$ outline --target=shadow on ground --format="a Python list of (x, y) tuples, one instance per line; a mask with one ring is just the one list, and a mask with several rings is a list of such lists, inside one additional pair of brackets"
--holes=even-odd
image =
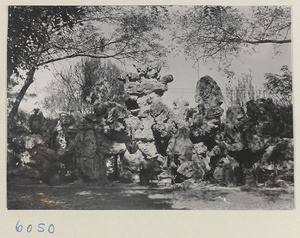
[(293, 188), (283, 190), (279, 189), (230, 188), (199, 184), (187, 189), (175, 187), (150, 187), (115, 183), (108, 186), (96, 186), (76, 187), (70, 184), (55, 186), (49, 186), (42, 184), (24, 185), (8, 183), (7, 190), (7, 208), (13, 210), (41, 210), (45, 209), (50, 210), (145, 210), (168, 210), (172, 209), (181, 210), (249, 210), (257, 209), (262, 210), (282, 210), (294, 208), (294, 192)]

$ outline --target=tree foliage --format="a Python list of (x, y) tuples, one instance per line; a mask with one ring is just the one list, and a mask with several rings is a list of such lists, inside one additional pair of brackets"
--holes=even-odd
[(7, 56), (8, 66), (8, 81), (13, 73), (17, 73), (21, 69), (27, 71), (27, 75), (23, 86), (16, 98), (9, 116), (9, 121), (12, 121), (18, 110), (19, 105), (29, 87), (34, 80), (35, 71), (40, 67), (55, 62), (71, 58), (80, 57), (103, 58), (112, 58), (120, 60), (129, 59), (141, 62), (147, 60), (162, 59), (165, 55), (166, 50), (160, 43), (161, 38), (157, 32), (163, 28), (164, 23), (167, 19), (167, 12), (164, 7), (148, 6), (130, 7), (132, 6), (90, 6), (86, 7), (46, 6), (9, 6), (8, 31), (8, 52)]
[(109, 100), (120, 103), (124, 103), (124, 98), (125, 96), (123, 83), (116, 79), (121, 74), (121, 70), (114, 64), (109, 61), (102, 61), (99, 59), (93, 59), (85, 58), (76, 64), (66, 69), (58, 71), (54, 74), (55, 80), (45, 87), (45, 91), (47, 94), (43, 102), (43, 108), (55, 117), (61, 111), (67, 112), (78, 111), (82, 113), (91, 113), (93, 108), (92, 105), (97, 100), (102, 100), (104, 101)]
[(10, 6), (8, 14), (8, 47), (7, 51), (8, 73), (9, 78), (13, 72), (17, 72), (18, 69), (29, 70), (41, 63), (42, 56), (49, 53), (51, 41), (54, 35), (59, 35), (64, 30), (68, 28), (72, 29), (76, 23), (80, 21), (83, 16), (83, 11), (80, 7), (40, 6), (42, 7), (30, 6)]
[(267, 82), (264, 85), (271, 98), (278, 104), (284, 106), (288, 106), (292, 104), (292, 73), (289, 69), (288, 66), (284, 65), (281, 69), (282, 75), (270, 73), (265, 74), (265, 78)]
[(255, 49), (257, 45), (270, 43), (275, 44), (291, 43), (291, 10), (289, 7), (275, 6), (260, 6), (249, 8), (242, 7), (220, 6), (194, 6), (187, 8), (183, 14), (176, 14), (176, 26), (172, 34), (175, 41), (184, 48), (185, 53), (192, 59), (199, 60), (217, 59), (221, 61), (229, 61), (233, 57), (238, 57), (241, 52), (246, 52), (250, 53)]
[(251, 100), (255, 100), (260, 98), (264, 98), (266, 94), (265, 93), (263, 89), (264, 88), (258, 88), (254, 87), (253, 82), (253, 77), (251, 73), (252, 72), (248, 73), (248, 74), (244, 73), (239, 76), (232, 76), (231, 82), (225, 85), (226, 89), (225, 87), (226, 93), (225, 91), (228, 106), (238, 105), (244, 108), (245, 112), (246, 110), (246, 106), (247, 102)]

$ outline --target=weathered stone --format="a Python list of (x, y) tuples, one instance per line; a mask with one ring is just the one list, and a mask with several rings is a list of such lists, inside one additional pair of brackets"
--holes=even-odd
[(56, 152), (44, 146), (41, 145), (36, 147), (28, 151), (30, 155), (30, 158), (32, 162), (32, 164), (34, 164), (37, 170), (41, 171), (39, 172), (46, 171), (56, 162), (58, 158)]
[(120, 122), (116, 121), (110, 124), (109, 124), (108, 128), (106, 128), (104, 129), (104, 133), (108, 139), (113, 140), (119, 143), (124, 143), (128, 141), (129, 139), (128, 137), (130, 133), (127, 127), (125, 122)]
[(67, 143), (66, 139), (65, 134), (61, 125), (60, 121), (59, 120), (55, 129), (54, 134), (54, 136), (56, 132), (57, 133), (56, 136), (54, 143), (55, 145), (56, 150), (57, 148), (57, 152), (60, 156), (61, 155), (66, 152), (67, 144)]
[(143, 154), (147, 157), (150, 158), (156, 156), (158, 152), (157, 151), (154, 141), (152, 142), (144, 142), (138, 141), (140, 142), (137, 142), (139, 149), (142, 153)]
[(128, 128), (130, 128), (130, 129), (134, 134), (135, 132), (135, 131), (139, 130), (140, 126), (141, 126), (141, 122), (139, 118), (135, 116), (129, 115), (129, 117), (125, 119), (125, 122)]
[(147, 95), (154, 92), (155, 93), (161, 96), (162, 96), (164, 92), (168, 89), (166, 84), (163, 84), (159, 82), (155, 79), (151, 79), (140, 82), (129, 82), (125, 84), (125, 88), (126, 92), (128, 92), (129, 95), (136, 95), (138, 96)]
[(203, 77), (197, 82), (196, 89), (195, 101), (199, 104), (204, 104), (205, 108), (214, 107), (220, 106), (223, 102), (223, 98), (222, 93), (220, 88), (215, 81), (215, 80), (208, 76), (204, 76), (206, 77)]
[(169, 186), (173, 183), (174, 179), (174, 176), (167, 170), (165, 170), (157, 176), (158, 180), (157, 186), (158, 185), (159, 186)]
[(137, 102), (137, 103), (140, 108), (151, 105), (152, 103), (153, 105), (153, 102), (157, 101), (161, 101), (161, 98), (155, 93), (151, 93), (149, 94), (144, 96), (138, 97)]
[(262, 156), (261, 157), (261, 162), (263, 163), (267, 162), (272, 155), (276, 146), (277, 145), (269, 145), (264, 151)]
[(215, 180), (222, 185), (231, 186), (235, 186), (241, 183), (242, 181), (242, 172), (240, 167), (238, 163), (231, 157), (228, 156), (221, 159), (218, 164), (214, 171), (214, 175), (213, 175)]
[(138, 108), (136, 109), (130, 110), (131, 115), (136, 116), (138, 116), (141, 110), (142, 109)]
[(172, 161), (176, 160), (183, 161), (191, 160), (192, 159), (193, 151), (193, 145), (189, 137), (189, 133), (187, 129), (183, 128), (182, 128), (177, 131), (177, 133), (170, 139), (168, 147), (166, 151), (171, 160)]
[(173, 102), (173, 112), (178, 115), (179, 115), (182, 120), (185, 120), (187, 117), (187, 113), (189, 109), (189, 103), (185, 98), (181, 97), (177, 99)]
[(138, 172), (139, 170), (140, 163), (141, 163), (143, 159), (144, 161), (144, 157), (140, 150), (137, 150), (136, 152), (132, 154), (127, 151), (125, 153), (122, 162), (122, 168), (126, 170), (130, 170), (132, 172)]
[(145, 118), (142, 118), (141, 122), (139, 123), (139, 127), (134, 131), (133, 132), (133, 136), (136, 140), (140, 140), (146, 142), (150, 142), (154, 141), (154, 137), (152, 129), (152, 125), (154, 124), (154, 119), (150, 116), (149, 116)]
[[(171, 116), (171, 112), (167, 105), (164, 104), (162, 107), (162, 109), (158, 115), (154, 117), (155, 121), (156, 122), (160, 122), (167, 123), (168, 119), (171, 122), (172, 121)], [(152, 110), (155, 108), (153, 107), (151, 107), (151, 111), (150, 111), (153, 116), (152, 112), (153, 114)]]
[(222, 154), (221, 148), (217, 145), (215, 145), (208, 153), (208, 154), (210, 157), (217, 156), (221, 156)]
[(231, 106), (233, 107), (229, 107), (226, 112), (226, 122), (234, 126), (238, 127), (245, 118), (246, 115), (244, 109), (240, 106)]
[(26, 176), (24, 177), (37, 178), (41, 178), (41, 174), (36, 170), (35, 170), (29, 166), (25, 165), (24, 166), (20, 166), (12, 170), (8, 171), (9, 176), (10, 175), (13, 175), (22, 177)]
[(16, 166), (20, 163), (20, 159), (17, 153), (15, 153), (12, 149), (8, 148), (7, 151), (7, 173), (8, 173), (12, 170), (16, 168)]
[(174, 79), (172, 75), (170, 74), (162, 76), (159, 80), (160, 83), (165, 84), (171, 83)]
[(128, 73), (123, 73), (117, 77), (117, 79), (124, 83), (129, 82), (127, 81), (134, 82), (139, 80), (139, 76), (138, 74)]
[(176, 132), (178, 130), (174, 127), (176, 126), (172, 123), (164, 123), (160, 121), (155, 124), (154, 124), (152, 128), (155, 140), (155, 144), (157, 148), (158, 153), (164, 155), (166, 155), (166, 151), (168, 146), (169, 141)]
[(109, 102), (97, 102), (99, 103), (95, 103), (94, 106), (94, 112), (97, 116), (101, 116), (105, 115), (108, 111), (108, 110), (111, 105)]
[(232, 151), (236, 152), (237, 151), (241, 151), (245, 148), (243, 143), (242, 142), (239, 142), (230, 144), (225, 143), (229, 152), (230, 150), (232, 153)]
[(195, 143), (203, 142), (207, 142), (208, 144), (213, 142), (219, 130), (220, 124), (220, 119), (207, 120), (205, 119), (199, 120), (196, 118), (197, 119), (192, 122), (191, 133), (191, 140)]
[(113, 121), (110, 125), (109, 123), (109, 128), (111, 131), (118, 132), (122, 132), (126, 133), (126, 128), (124, 124), (120, 122), (116, 121)]
[(133, 64), (133, 65), (136, 69), (138, 74), (141, 79), (157, 79), (159, 77), (158, 75), (161, 69), (161, 64), (159, 63), (155, 63), (157, 64), (153, 64), (144, 66), (141, 65), (137, 66)]
[(75, 119), (72, 115), (65, 113), (61, 113), (60, 116), (60, 121), (61, 125), (69, 125), (75, 123)]
[(222, 115), (224, 111), (224, 109), (218, 106), (214, 107), (211, 107), (207, 109), (205, 118), (208, 120), (214, 120), (212, 119), (220, 118)]
[[(187, 179), (189, 178), (202, 179), (204, 176), (206, 172), (210, 170), (209, 163), (209, 158), (208, 161), (205, 161), (207, 157), (206, 157), (201, 156), (200, 154), (196, 153), (197, 149), (194, 148), (193, 150), (194, 154), (192, 156), (191, 160), (187, 161), (182, 161), (177, 170), (177, 173), (181, 174), (183, 176)], [(201, 147), (198, 145), (198, 151), (202, 154), (199, 147)], [(205, 153), (204, 153), (204, 156), (207, 154)], [(204, 145), (202, 149), (205, 147)]]
[(107, 123), (112, 123), (118, 121), (122, 121), (126, 118), (128, 117), (128, 112), (125, 107), (121, 106), (123, 105), (115, 104), (111, 104), (111, 106), (113, 106), (108, 112), (107, 119)]
[(244, 147), (243, 144), (244, 143), (242, 130), (241, 130), (233, 124), (230, 122), (226, 122), (224, 130), (224, 137), (226, 141), (227, 141), (232, 145), (236, 143), (240, 143), (242, 146), (239, 148), (243, 148)]
[[(63, 129), (65, 136), (67, 140), (67, 141), (72, 140), (74, 139), (77, 134), (83, 132), (83, 133), (90, 130), (94, 130), (95, 128), (95, 123), (88, 120), (84, 121), (86, 122), (80, 123), (76, 123), (71, 125), (65, 126), (62, 127), (65, 129)], [(98, 120), (97, 122), (100, 124), (100, 123)]]
[(120, 154), (121, 154), (125, 153), (126, 149), (126, 147), (125, 143), (119, 143), (115, 141), (106, 139), (106, 140), (103, 141), (102, 144), (100, 151), (103, 153), (111, 155)]
[(164, 104), (161, 98), (157, 97), (154, 97), (152, 98), (151, 99), (150, 114), (154, 119), (157, 122), (166, 122), (169, 118), (170, 109), (169, 109), (167, 105)]
[(272, 152), (268, 160), (270, 161), (277, 162), (289, 160), (292, 161), (294, 160), (294, 146), (293, 139), (291, 138), (283, 138), (277, 143)]
[(153, 98), (152, 101), (150, 109), (151, 113), (151, 114), (154, 118), (158, 116), (164, 111), (166, 106), (162, 101), (160, 98)]
[(172, 123), (164, 123), (160, 121), (153, 125), (153, 131), (156, 132), (157, 132), (157, 134), (160, 138), (169, 139), (175, 134), (177, 129), (176, 129), (174, 124)]
[(76, 156), (83, 157), (94, 157), (97, 149), (97, 144), (93, 130), (90, 130), (85, 133), (78, 133), (75, 138), (74, 143), (75, 148), (76, 152)]
[(247, 143), (247, 147), (253, 152), (257, 152), (262, 150), (266, 148), (268, 140), (267, 139), (256, 134), (253, 134), (247, 133), (245, 137), (246, 143)]
[(193, 161), (183, 161), (178, 168), (177, 171), (179, 173), (187, 178), (192, 178), (195, 173), (197, 169), (196, 168)]
[(137, 116), (139, 118), (145, 118), (149, 116), (150, 114), (150, 105), (146, 106), (145, 106), (139, 109), (139, 112)]
[(121, 171), (119, 176), (119, 180), (124, 183), (132, 183), (137, 182), (136, 179), (137, 181), (135, 174), (131, 172), (128, 170), (123, 170), (125, 171)]
[(212, 168), (209, 165), (210, 161), (210, 157), (204, 157), (194, 154), (193, 153), (192, 160), (194, 164), (195, 173), (193, 175), (194, 178), (197, 179), (203, 179), (204, 175), (205, 177), (206, 172), (207, 172)]
[(290, 183), (294, 183), (294, 161), (288, 160), (284, 160), (286, 161), (279, 162), (276, 166), (276, 172), (278, 175), (278, 179), (281, 179)]
[(207, 152), (207, 147), (203, 144), (205, 143), (202, 142), (194, 144), (194, 153), (203, 157), (205, 157)]
[(220, 124), (220, 117), (222, 116), (223, 110), (220, 106), (223, 102), (223, 98), (221, 90), (215, 81), (209, 76), (202, 77), (197, 83), (195, 99), (198, 104), (197, 109), (193, 111), (189, 111), (188, 117), (191, 124), (191, 138), (194, 143), (198, 143), (202, 141), (208, 144), (213, 144), (216, 136), (219, 130)]
[(132, 112), (132, 110), (138, 109), (139, 107), (137, 103), (138, 96), (130, 95), (129, 95), (125, 101), (126, 108)]
[(84, 114), (82, 114), (82, 113), (78, 111), (73, 111), (71, 115), (72, 115), (76, 123), (83, 123), (85, 120)]
[(157, 175), (161, 173), (161, 169), (158, 163), (155, 159), (145, 159), (147, 160), (143, 160), (140, 164), (140, 174), (139, 172), (140, 178), (140, 184), (143, 185), (148, 185), (151, 179), (152, 180), (157, 179)]
[(22, 163), (23, 164), (36, 164), (36, 161), (32, 160), (31, 157), (30, 153), (27, 151), (24, 152), (19, 155), (20, 160)]
[(46, 142), (46, 138), (44, 138), (39, 134), (35, 134), (31, 135), (24, 135), (14, 138), (12, 141), (18, 145), (22, 147), (25, 147), (25, 149), (31, 149), (36, 146), (40, 145), (44, 145)]
[(86, 157), (80, 157), (76, 159), (76, 160), (77, 167), (81, 175), (91, 180), (99, 180), (104, 178), (105, 177), (106, 179), (106, 165), (104, 157), (100, 154), (98, 154), (93, 157), (94, 158)]

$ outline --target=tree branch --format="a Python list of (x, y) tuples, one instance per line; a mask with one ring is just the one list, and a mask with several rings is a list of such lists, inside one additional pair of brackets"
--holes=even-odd
[(280, 44), (291, 43), (291, 40), (289, 39), (285, 40), (257, 40), (253, 41), (249, 40), (245, 40), (241, 41), (242, 43), (255, 44), (263, 44), (267, 43)]
[(110, 55), (96, 55), (85, 53), (76, 53), (78, 54), (74, 54), (62, 57), (51, 59), (47, 61), (42, 62), (37, 65), (37, 67), (51, 63), (67, 59), (78, 57), (82, 57), (99, 58), (112, 58), (120, 54), (118, 53)]

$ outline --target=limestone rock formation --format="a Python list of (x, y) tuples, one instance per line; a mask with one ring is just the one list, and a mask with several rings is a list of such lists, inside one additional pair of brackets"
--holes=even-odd
[(246, 115), (243, 108), (239, 106), (228, 107), (226, 114), (226, 121), (224, 131), (224, 137), (227, 143), (227, 146), (228, 150), (233, 151), (239, 151), (243, 149), (244, 148), (243, 133), (244, 128), (243, 128)]
[[(146, 67), (136, 66), (137, 74), (126, 74), (121, 76), (120, 79), (124, 83), (124, 87), (129, 96), (125, 103), (130, 113), (125, 120), (126, 125), (130, 133), (130, 140), (135, 142), (137, 149), (134, 153), (125, 152), (124, 158), (122, 162), (122, 172), (120, 175), (124, 181), (135, 181), (134, 177), (138, 172), (140, 175), (141, 184), (148, 184), (151, 178), (158, 173), (161, 162), (156, 161), (156, 158), (159, 157), (159, 153), (163, 154), (166, 149), (168, 142), (172, 135), (172, 129), (170, 125), (165, 126), (169, 118), (169, 109), (162, 101), (161, 97), (166, 90), (168, 89), (167, 84), (173, 81), (173, 75), (168, 75), (161, 77), (159, 74), (161, 67), (160, 65), (151, 65)], [(137, 155), (139, 159), (135, 159), (136, 164), (138, 160), (140, 164), (138, 170), (128, 169), (128, 162), (130, 159), (136, 158)], [(160, 146), (159, 143), (164, 139), (157, 140), (164, 137), (165, 141), (164, 145)], [(137, 166), (132, 167), (137, 168)]]
[(222, 185), (229, 186), (229, 187), (234, 186), (240, 185), (243, 183), (243, 179), (242, 170), (239, 163), (233, 158), (229, 156), (226, 156), (219, 160), (217, 165), (214, 171), (213, 177), (215, 181), (216, 182)]
[(88, 114), (84, 116), (78, 115), (77, 116), (80, 120), (67, 124), (61, 123), (66, 140), (68, 145), (65, 150), (65, 155), (60, 156), (66, 158), (68, 154), (72, 155), (64, 163), (69, 164), (68, 168), (77, 171), (77, 179), (84, 181), (92, 181), (105, 182), (107, 178), (107, 170), (106, 163), (112, 156), (116, 156), (118, 158), (124, 154), (126, 150), (125, 142), (128, 140), (130, 133), (125, 122), (128, 112), (122, 105), (112, 102), (106, 102), (102, 104), (96, 103), (94, 110), (95, 114)]
[(168, 74), (169, 75), (166, 75), (160, 78), (159, 81), (160, 83), (165, 84), (171, 83), (174, 79), (172, 75)]
[(192, 114), (191, 139), (195, 143), (206, 141), (208, 143), (212, 143), (220, 127), (220, 119), (223, 113), (223, 109), (220, 107), (223, 102), (223, 98), (221, 90), (215, 81), (215, 80), (208, 76), (203, 77), (197, 82), (195, 99), (198, 105), (196, 112)]
[[(247, 113), (240, 107), (232, 107), (227, 110), (226, 116), (226, 122), (224, 130), (224, 140), (229, 154), (242, 166), (245, 183), (252, 186), (261, 183), (265, 183), (265, 186), (278, 186), (283, 183), (288, 182), (293, 182), (292, 170), (293, 168), (293, 139), (285, 136), (291, 137), (292, 133), (291, 130), (292, 121), (291, 108), (284, 108), (273, 103), (271, 99), (260, 99), (256, 100), (250, 100), (247, 104)], [(284, 182), (280, 181), (282, 177)]]
[(171, 108), (164, 104), (161, 97), (168, 89), (168, 84), (174, 80), (172, 75), (159, 76), (161, 66), (158, 64), (146, 66), (135, 66), (137, 73), (123, 73), (118, 79), (118, 88), (123, 92), (122, 99), (117, 102), (109, 88), (109, 82), (105, 81), (96, 85), (89, 99), (93, 107), (92, 113), (84, 114), (79, 112), (61, 113), (59, 120), (47, 120), (38, 109), (30, 117), (27, 132), (9, 139), (10, 146), (8, 150), (8, 175), (25, 176), (42, 180), (51, 184), (57, 184), (68, 176), (80, 183), (89, 182), (105, 183), (108, 178), (128, 183), (139, 183), (146, 186), (153, 180), (162, 185), (186, 181), (187, 184), (205, 180), (227, 186), (237, 186), (243, 184), (257, 185), (262, 182), (268, 186), (286, 186), (293, 181), (294, 158), (293, 149), (293, 129), (292, 108), (275, 105), (270, 99), (251, 100), (247, 104), (247, 111), (238, 105), (227, 108), (226, 121), (221, 121), (223, 97), (220, 89), (215, 80), (208, 76), (203, 77), (197, 82), (195, 99), (197, 103), (197, 108), (189, 108), (189, 103), (183, 98), (176, 99)]

